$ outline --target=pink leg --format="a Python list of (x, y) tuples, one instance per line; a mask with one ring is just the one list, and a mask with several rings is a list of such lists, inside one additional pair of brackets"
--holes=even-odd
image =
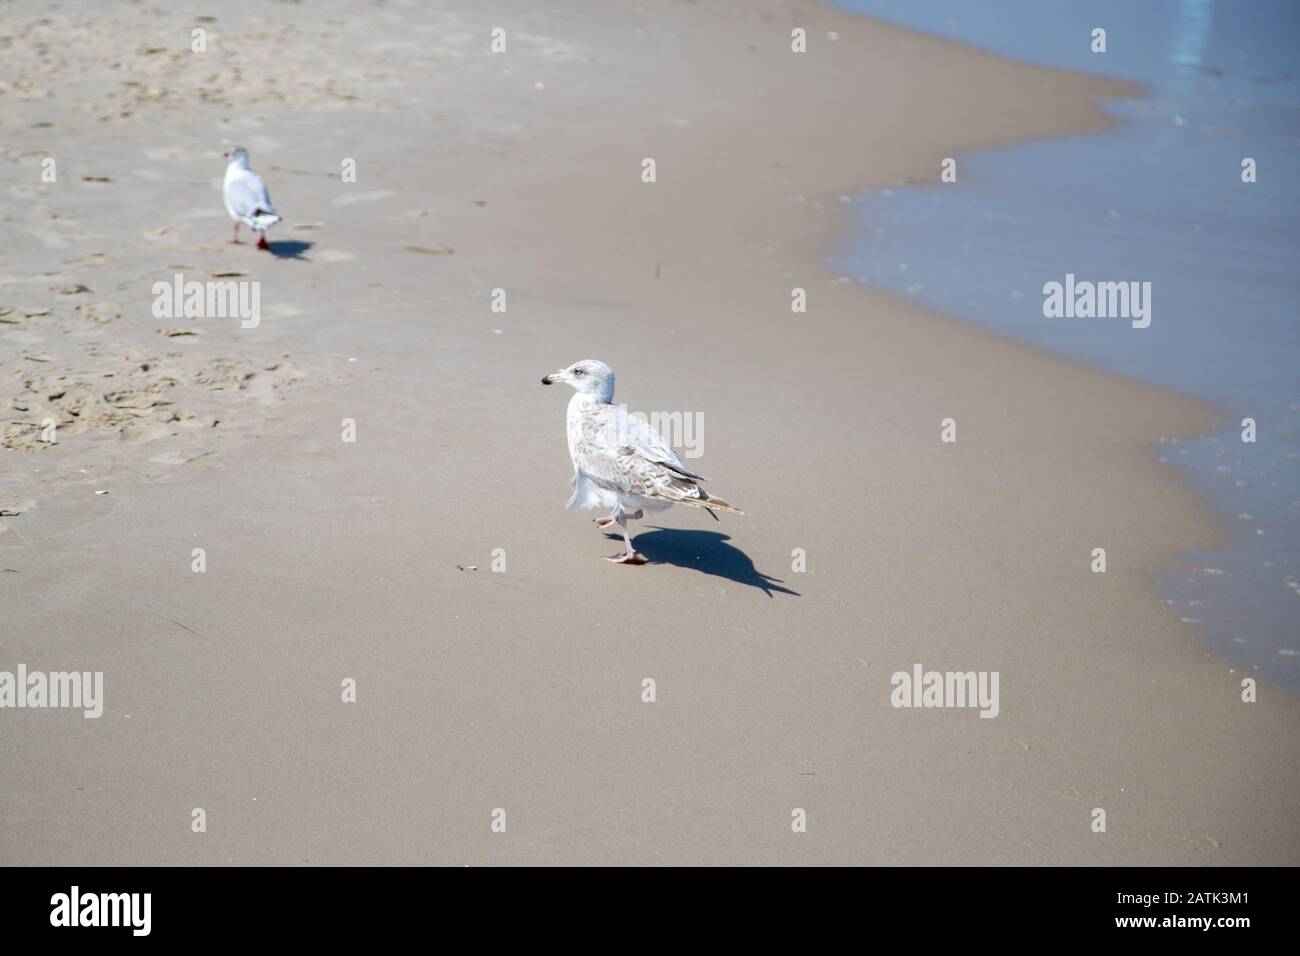
[[(616, 514), (613, 513), (609, 515), (593, 519), (593, 522), (597, 524), (598, 528), (605, 529), (616, 523), (617, 519)], [(640, 519), (644, 516), (642, 510), (638, 509), (635, 513), (627, 513), (626, 516), (629, 520), (634, 519)]]
[[(622, 530), (625, 542), (626, 552), (620, 555), (609, 556), (605, 559), (614, 563), (618, 563), (638, 565), (646, 563), (645, 558), (634, 551), (627, 527), (627, 520), (634, 515), (623, 515), (615, 520)], [(638, 511), (634, 516), (639, 517), (642, 513)]]
[(234, 237), (232, 240), (232, 244), (241, 244), (239, 238), (239, 223), (237, 220), (234, 224)]
[(257, 244), (257, 248), (261, 250), (269, 250), (269, 246), (266, 237), (265, 233), (262, 233)]

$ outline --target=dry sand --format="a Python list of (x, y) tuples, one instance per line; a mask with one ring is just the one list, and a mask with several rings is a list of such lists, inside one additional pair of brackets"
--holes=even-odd
[[(821, 265), (846, 223), (838, 196), (931, 179), (945, 155), (1104, 126), (1096, 99), (1125, 91), (1111, 82), (1030, 67), (807, 3), (567, 2), (544, 14), (532, 4), (267, 4), (236, 0), (194, 18), (148, 4), (45, 3), (10, 10), (0, 31), (4, 257), (0, 268), (0, 501), (0, 537), (0, 668), (103, 670), (106, 712), (0, 711), (0, 861), (13, 864), (439, 863), (1297, 864), (1297, 699), (1265, 682), (1254, 705), (1240, 702), (1241, 676), (1156, 596), (1153, 575), (1218, 537), (1203, 507), (1151, 453), (1156, 437), (1197, 433), (1213, 410), (1134, 382), (1094, 372), (849, 284)], [(631, 409), (701, 413), (705, 472), (746, 517), (674, 510), (638, 528), (645, 568), (604, 563), (617, 546), (569, 511), (563, 396), (538, 384), (541, 375), (585, 356), (609, 361)], [(261, 283), (262, 324), (153, 317), (151, 285), (181, 271), (190, 279), (237, 271)], [(232, 244), (219, 190), (225, 148), (246, 145), (285, 217), (274, 256)], [(1000, 715), (890, 707), (890, 674), (919, 662), (931, 669), (999, 671)], [(60, 420), (58, 444), (35, 441), (39, 420)], [(792, 27), (808, 29), (809, 53), (789, 52)], [(808, 289), (808, 313), (790, 313), (792, 287)], [(489, 31), (507, 29), (507, 53), (488, 53)], [(190, 53), (191, 28), (208, 29), (208, 52)], [(1090, 573), (1090, 551), (1107, 548), (1109, 572)], [(957, 419), (958, 443), (941, 444), (939, 421)], [(57, 183), (40, 182), (42, 158), (57, 158)], [(657, 183), (640, 182), (642, 158), (657, 159)], [(794, 807), (808, 811), (807, 833), (790, 831)], [(358, 702), (340, 702), (343, 679), (356, 679)], [(490, 832), (492, 809), (506, 809), (507, 832)], [(191, 572), (192, 548), (206, 549), (207, 572)], [(489, 309), (495, 287), (508, 292), (508, 312)], [(1090, 831), (1095, 807), (1107, 810), (1107, 833)], [(339, 180), (343, 159), (356, 159), (357, 182)]]

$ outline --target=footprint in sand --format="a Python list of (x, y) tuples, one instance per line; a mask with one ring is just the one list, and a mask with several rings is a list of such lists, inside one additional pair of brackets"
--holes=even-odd
[(119, 433), (120, 439), (129, 444), (140, 444), (154, 441), (168, 436), (172, 433), (170, 428), (157, 422), (143, 421), (129, 424), (123, 427)]

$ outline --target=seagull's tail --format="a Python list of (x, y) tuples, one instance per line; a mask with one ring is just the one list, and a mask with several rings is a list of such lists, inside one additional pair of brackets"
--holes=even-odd
[(252, 221), (249, 226), (256, 231), (263, 231), (281, 221), (281, 217), (277, 213), (258, 209), (251, 217)]
[(702, 500), (701, 506), (711, 510), (714, 509), (743, 515), (745, 512), (729, 503), (724, 499), (711, 495), (705, 496), (702, 490), (701, 494)]
[(715, 510), (729, 512), (743, 515), (745, 512), (719, 497), (708, 494), (696, 485), (691, 487), (697, 493), (693, 495), (683, 494), (679, 496), (669, 491), (668, 496), (675, 502), (690, 506), (703, 508), (710, 511)]

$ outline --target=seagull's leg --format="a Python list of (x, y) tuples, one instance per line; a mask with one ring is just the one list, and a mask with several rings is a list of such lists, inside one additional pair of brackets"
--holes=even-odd
[(619, 509), (617, 523), (623, 532), (626, 550), (624, 554), (606, 557), (610, 561), (615, 563), (636, 564), (645, 564), (645, 558), (634, 551), (627, 526), (629, 516)]
[[(600, 529), (606, 529), (611, 525), (617, 522), (620, 511), (619, 506), (616, 506), (614, 511), (609, 515), (593, 519)], [(625, 513), (628, 519), (641, 519), (643, 516), (643, 511), (639, 508), (636, 512), (630, 513)]]
[(237, 221), (235, 221), (234, 226), (234, 237), (232, 240), (232, 244), (240, 244), (239, 235), (239, 227), (240, 223)]
[(611, 525), (619, 521), (620, 517), (623, 513), (621, 505), (616, 502), (610, 514), (593, 520), (601, 530), (607, 529)]
[(263, 231), (260, 236), (259, 240), (256, 247), (261, 250), (269, 250), (269, 245), (267, 241), (265, 232)]

